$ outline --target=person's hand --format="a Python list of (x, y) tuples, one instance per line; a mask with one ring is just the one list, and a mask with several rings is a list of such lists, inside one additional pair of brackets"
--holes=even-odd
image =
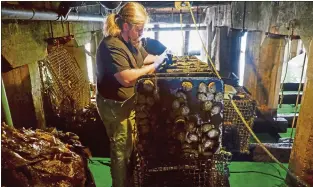
[(154, 62), (155, 69), (156, 69), (163, 63), (166, 58), (168, 58), (166, 50), (160, 55), (156, 56), (156, 58)]

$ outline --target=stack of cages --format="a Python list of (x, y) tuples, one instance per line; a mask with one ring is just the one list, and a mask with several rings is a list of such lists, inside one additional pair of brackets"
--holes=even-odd
[(213, 74), (208, 65), (201, 67), (200, 61), (189, 57), (179, 57), (188, 63), (182, 64), (173, 57), (173, 63), (164, 68), (158, 73), (141, 77), (137, 82), (136, 87), (136, 117), (135, 140), (136, 164), (134, 172), (134, 180), (135, 186), (163, 187), (169, 186), (204, 187), (229, 186), (228, 178), (229, 176), (228, 166), (231, 154), (222, 149), (223, 116), (224, 110), (224, 88), (223, 81), (219, 79)]
[[(226, 89), (224, 97), (224, 116), (222, 145), (225, 149), (227, 151), (234, 153), (238, 153), (249, 154), (249, 146), (250, 134), (232, 105), (229, 98), (229, 94)], [(242, 114), (244, 118), (248, 123), (251, 128), (253, 127), (256, 106), (256, 102), (252, 99), (250, 94), (243, 87), (239, 86), (237, 81), (234, 79), (226, 78), (222, 78), (226, 87), (227, 83), (236, 90), (235, 93), (230, 93), (233, 100)], [(174, 56), (172, 59), (172, 63), (166, 64), (159, 69), (160, 73), (172, 73), (209, 72), (213, 72), (212, 67), (208, 65), (208, 63), (200, 61), (197, 57), (193, 56)]]

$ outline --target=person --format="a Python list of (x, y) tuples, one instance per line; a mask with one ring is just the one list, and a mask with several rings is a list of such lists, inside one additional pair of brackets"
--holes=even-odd
[(117, 14), (110, 14), (107, 18), (104, 25), (104, 37), (98, 47), (96, 55), (97, 77), (97, 89), (96, 100), (98, 112), (105, 126), (110, 142), (111, 172), (113, 187), (126, 187), (130, 186), (128, 170), (130, 163), (130, 159), (133, 148), (133, 136), (132, 132), (134, 127), (135, 120), (134, 103), (134, 96), (135, 94), (134, 85), (139, 77), (148, 74), (153, 73), (163, 62), (166, 58), (166, 50), (160, 55), (152, 55), (147, 53), (141, 45), (141, 39), (145, 25), (148, 21), (149, 17), (145, 9), (141, 4), (134, 2), (127, 2), (122, 7)]

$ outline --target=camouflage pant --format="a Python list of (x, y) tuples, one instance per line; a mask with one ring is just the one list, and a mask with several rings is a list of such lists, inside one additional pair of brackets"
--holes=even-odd
[(128, 168), (130, 163), (130, 159), (133, 148), (133, 129), (135, 122), (135, 113), (132, 109), (133, 105), (131, 104), (125, 104), (125, 103), (107, 99), (105, 99), (99, 94), (97, 94), (96, 99), (98, 112), (105, 126), (110, 142), (111, 169), (112, 181), (113, 187), (128, 187), (129, 185), (127, 181), (131, 177), (128, 174)]

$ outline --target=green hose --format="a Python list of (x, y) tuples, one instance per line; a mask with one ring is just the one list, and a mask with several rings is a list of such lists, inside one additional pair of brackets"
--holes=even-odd
[(13, 127), (13, 124), (11, 115), (9, 105), (7, 98), (5, 89), (3, 81), (3, 80), (2, 78), (1, 87), (1, 97), (2, 105), (4, 112), (6, 124)]

